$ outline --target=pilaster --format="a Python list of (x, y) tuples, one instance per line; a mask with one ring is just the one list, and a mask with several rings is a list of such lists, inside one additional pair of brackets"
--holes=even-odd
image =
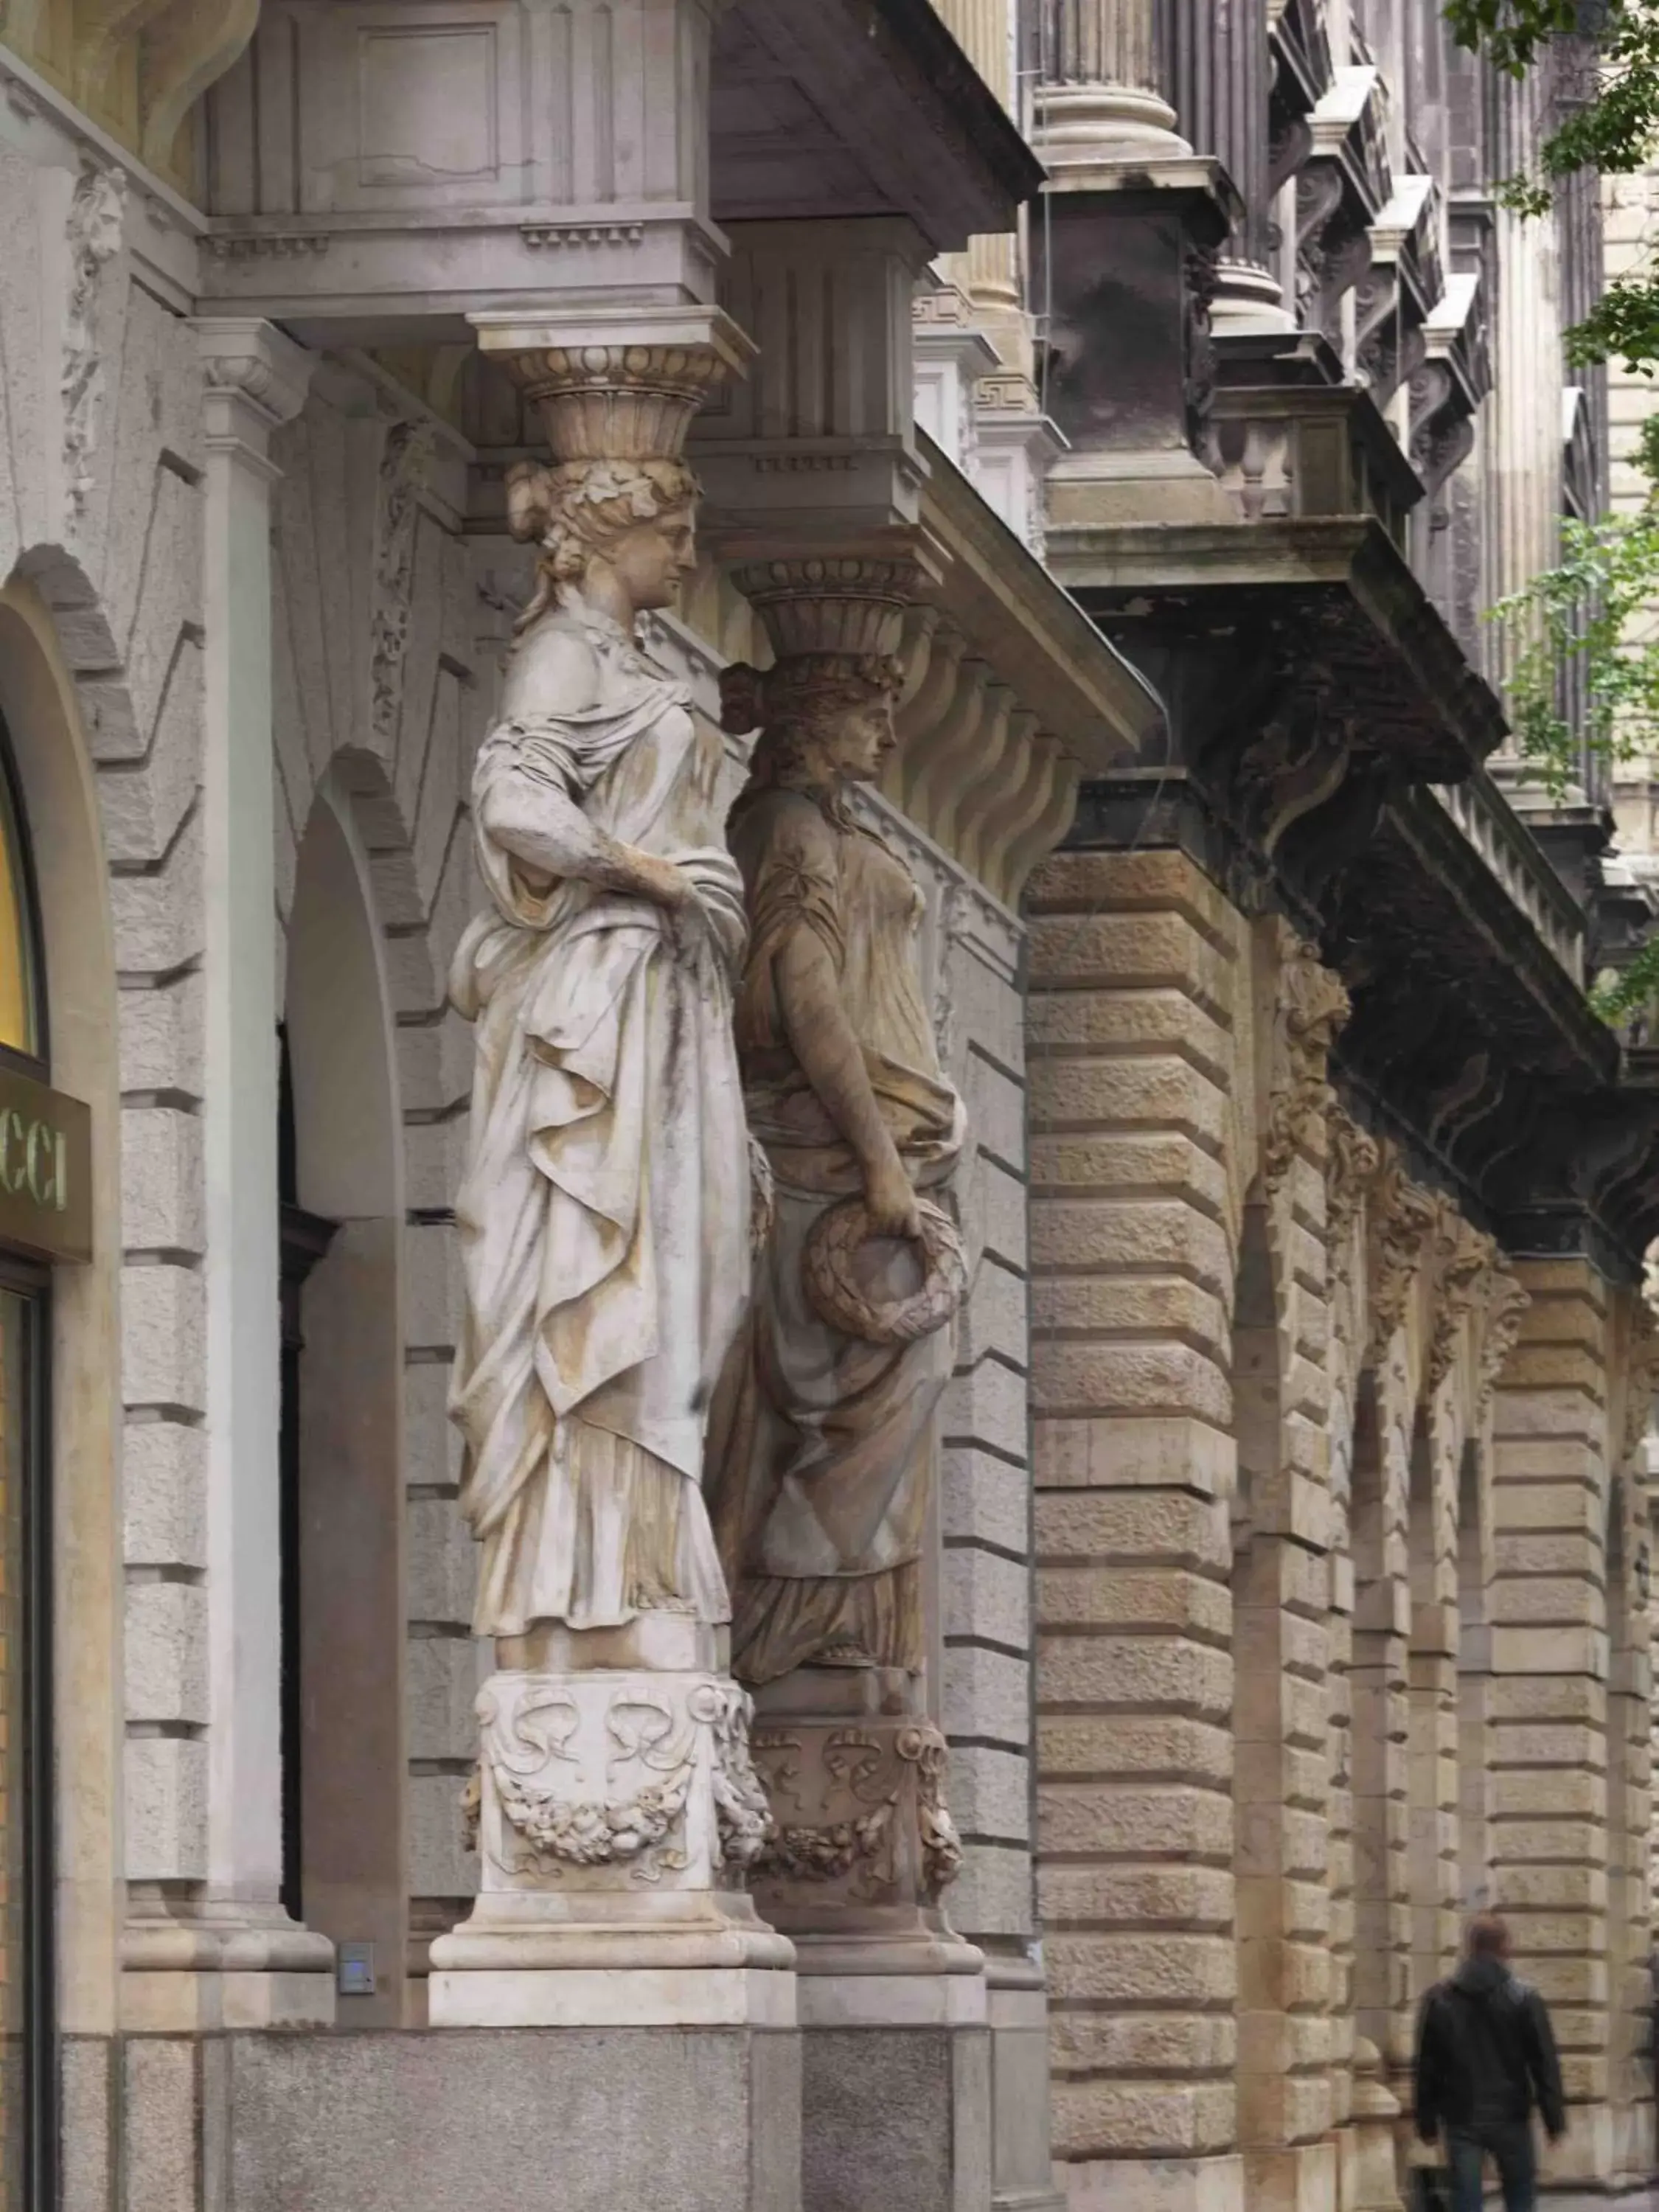
[(312, 358), (266, 321), (228, 317), (199, 321), (205, 448), (203, 1058), (207, 1412), (205, 1439), (207, 1672), (205, 1878), (173, 1907), (130, 1923), (124, 1946), (127, 2022), (150, 2028), (325, 2024), (332, 2016), (331, 1946), (290, 1922), (282, 1907), (279, 1560), (279, 1277), (275, 842), (271, 714), (270, 434), (303, 404)]
[(1511, 1923), (1519, 1971), (1537, 1985), (1553, 2010), (1569, 2108), (1569, 2134), (1550, 2160), (1552, 2179), (1589, 2184), (1610, 2174), (1614, 2159), (1609, 2073), (1613, 1996), (1608, 1921), (1609, 1643), (1605, 1584), (1608, 1484), (1607, 1287), (1587, 1261), (1566, 1259), (1517, 1262), (1516, 1274), (1530, 1297), (1516, 1344), (1498, 1378), (1493, 1408), (1493, 1504), (1496, 1573), (1492, 1591), (1492, 1848), (1494, 1899)]
[(1247, 2199), (1237, 2146), (1237, 2028), (1232, 1721), (1236, 1681), (1229, 1505), (1237, 1472), (1229, 1378), (1235, 1259), (1223, 1155), (1232, 1097), (1247, 1080), (1249, 1017), (1246, 929), (1223, 897), (1182, 854), (1066, 851), (1041, 866), (1030, 886), (1034, 1474), (1037, 1571), (1038, 1899), (1050, 1984), (1055, 2148), (1077, 2212), (1144, 2202), (1181, 2212), (1240, 2212)]

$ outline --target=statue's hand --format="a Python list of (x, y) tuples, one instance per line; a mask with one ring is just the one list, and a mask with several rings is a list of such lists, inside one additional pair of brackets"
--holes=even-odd
[(686, 872), (673, 862), (636, 850), (630, 856), (631, 869), (635, 877), (641, 894), (674, 915), (690, 907), (696, 899), (695, 887)]
[(872, 1236), (918, 1238), (921, 1230), (915, 1194), (896, 1149), (890, 1146), (887, 1157), (866, 1169), (864, 1201)]

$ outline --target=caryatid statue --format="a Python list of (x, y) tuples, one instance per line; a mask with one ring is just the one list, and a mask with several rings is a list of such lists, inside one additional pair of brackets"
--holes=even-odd
[(937, 1944), (937, 1893), (955, 1870), (957, 1846), (940, 1796), (945, 1744), (927, 1717), (924, 1590), (939, 1401), (951, 1374), (965, 1268), (950, 1190), (966, 1132), (963, 1104), (941, 1064), (918, 958), (924, 897), (907, 860), (854, 795), (877, 781), (891, 747), (903, 569), (847, 560), (738, 572), (769, 629), (778, 657), (769, 670), (728, 670), (722, 691), (729, 727), (759, 726), (747, 787), (731, 815), (730, 836), (744, 876), (750, 933), (737, 997), (737, 1035), (750, 1126), (771, 1166), (775, 1197), (750, 1316), (723, 1380), (710, 1435), (716, 1527), (733, 1594), (732, 1669), (759, 1697), (758, 1756), (781, 1826), (759, 1868), (763, 1910), (797, 1936), (842, 1930), (849, 1912), (872, 1929)]
[(557, 1968), (577, 1935), (583, 1965), (696, 1965), (787, 1964), (788, 1947), (758, 1923), (734, 1873), (761, 1845), (768, 1817), (747, 1757), (748, 1699), (725, 1673), (728, 1597), (703, 1493), (707, 1407), (749, 1297), (750, 1153), (732, 1029), (733, 986), (746, 936), (740, 875), (721, 837), (721, 733), (693, 714), (688, 691), (646, 661), (634, 634), (637, 615), (670, 604), (692, 561), (696, 483), (679, 455), (686, 422), (720, 364), (712, 347), (538, 349), (508, 356), (508, 367), (542, 407), (556, 463), (519, 465), (508, 483), (508, 525), (537, 548), (537, 585), (518, 626), (498, 715), (477, 756), (471, 794), (477, 852), (489, 901), (458, 948), (450, 991), (477, 1036), (469, 1162), (456, 1206), (467, 1301), (450, 1403), (465, 1443), (460, 1509), (480, 1548), (475, 1632), (494, 1639), (496, 1669), (479, 1695), (481, 1898), (470, 1922), (434, 1946), (434, 2018), (474, 2018), (478, 1966)]

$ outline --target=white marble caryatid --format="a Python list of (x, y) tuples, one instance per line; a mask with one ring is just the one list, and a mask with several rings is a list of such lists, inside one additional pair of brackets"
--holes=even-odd
[(748, 1295), (747, 1139), (732, 1030), (732, 975), (745, 939), (741, 882), (714, 809), (723, 753), (718, 732), (695, 725), (685, 690), (648, 668), (632, 639), (635, 615), (670, 604), (691, 560), (695, 484), (683, 463), (650, 459), (521, 466), (508, 489), (513, 529), (540, 544), (539, 586), (521, 622), (496, 724), (480, 749), (472, 785), (476, 850), (493, 902), (465, 934), (452, 975), (453, 1001), (477, 1027), (471, 1157), (456, 1211), (465, 1261), (467, 1311), (450, 1402), (466, 1443), (462, 1510), (481, 1548), (475, 1632), (495, 1638), (502, 1664), (522, 1664), (539, 1629), (617, 1629), (655, 1609), (722, 1623), (729, 1607), (702, 1492), (705, 1407)]
[(757, 1921), (737, 1874), (763, 1844), (769, 1819), (747, 1752), (748, 1698), (724, 1672), (729, 1601), (703, 1493), (706, 1409), (749, 1297), (749, 1146), (732, 1030), (733, 987), (746, 936), (740, 875), (721, 837), (722, 740), (636, 646), (635, 617), (671, 603), (692, 560), (696, 483), (679, 456), (685, 423), (721, 363), (714, 343), (526, 344), (522, 331), (485, 332), (541, 408), (557, 460), (518, 467), (508, 484), (509, 526), (538, 548), (536, 590), (520, 622), (497, 720), (479, 751), (473, 780), (474, 835), (489, 901), (458, 948), (451, 996), (477, 1036), (469, 1164), (457, 1203), (467, 1302), (450, 1404), (465, 1443), (460, 1507), (480, 1549), (475, 1631), (494, 1639), (496, 1669), (479, 1696), (481, 1899), (467, 1923), (434, 1946), (433, 2018), (456, 2023), (593, 2020), (586, 1970), (645, 1968), (637, 2003), (606, 1986), (607, 2018), (691, 2020), (709, 1993), (666, 1988), (658, 1970), (788, 1965), (789, 1948)]

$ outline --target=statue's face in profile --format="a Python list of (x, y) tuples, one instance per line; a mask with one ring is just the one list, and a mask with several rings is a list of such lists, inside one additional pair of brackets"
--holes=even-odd
[(849, 781), (871, 782), (879, 779), (886, 758), (896, 743), (890, 700), (880, 696), (862, 705), (844, 710), (827, 733), (827, 751), (837, 778)]
[(684, 578), (695, 566), (695, 520), (690, 506), (672, 508), (656, 519), (633, 524), (605, 554), (632, 606), (639, 611), (670, 606), (677, 600)]

